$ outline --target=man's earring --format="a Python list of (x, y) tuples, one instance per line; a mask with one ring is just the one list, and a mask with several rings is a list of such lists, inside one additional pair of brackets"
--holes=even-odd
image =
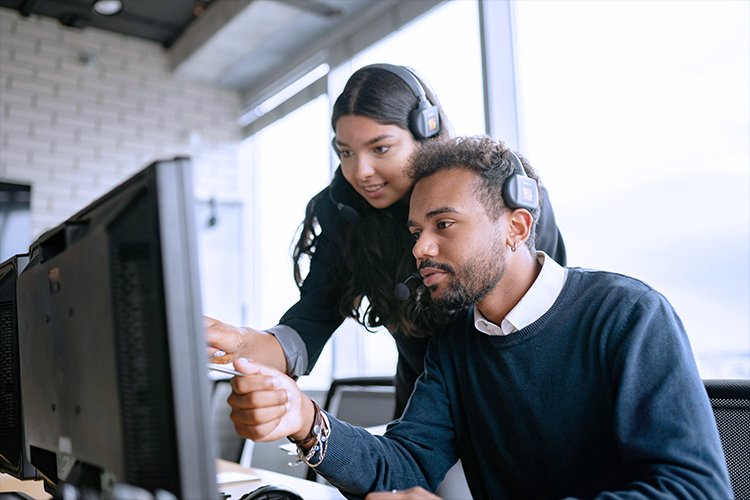
[(513, 241), (513, 246), (511, 248), (512, 252), (515, 252), (517, 248), (517, 241)]

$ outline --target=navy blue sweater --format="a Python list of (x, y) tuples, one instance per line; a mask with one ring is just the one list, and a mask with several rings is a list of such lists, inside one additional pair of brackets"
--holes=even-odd
[(484, 335), (473, 327), (473, 310), (430, 343), (424, 369), (402, 418), (391, 424), (385, 436), (376, 437), (333, 419), (328, 451), (317, 471), (350, 497), (363, 497), (367, 492), (422, 486), (434, 492), (448, 469), (460, 458), (474, 499), (552, 499), (575, 498), (620, 499), (689, 499), (718, 500), (733, 498), (715, 421), (681, 321), (665, 298), (642, 282), (612, 273), (571, 268), (564, 288), (554, 305), (537, 321), (518, 332), (504, 337)]
[[(305, 343), (308, 359), (307, 374), (311, 371), (328, 340), (344, 320), (338, 308), (339, 297), (328, 288), (331, 279), (330, 268), (339, 251), (334, 242), (338, 233), (351, 230), (351, 223), (345, 221), (332, 201), (327, 188), (316, 196), (315, 212), (322, 231), (318, 239), (309, 270), (301, 290), (300, 300), (284, 314), (279, 323), (293, 328)], [(413, 389), (416, 380), (422, 371), (427, 344), (426, 338), (407, 337), (401, 330), (392, 332), (397, 345), (398, 359), (395, 381), (397, 397), (397, 415), (400, 415)], [(563, 240), (555, 221), (555, 217), (546, 189), (543, 188), (542, 214), (538, 222), (536, 248), (543, 251), (563, 266), (566, 261), (566, 252)], [(339, 202), (352, 205), (360, 196), (344, 178), (339, 166), (332, 182), (333, 197)], [(402, 230), (406, 232), (406, 219)]]

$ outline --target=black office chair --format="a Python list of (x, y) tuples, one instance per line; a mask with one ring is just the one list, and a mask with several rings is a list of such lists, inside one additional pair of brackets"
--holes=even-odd
[[(396, 402), (394, 380), (392, 376), (375, 376), (371, 377), (360, 377), (342, 378), (333, 380), (327, 393), (323, 409), (337, 418), (359, 427), (373, 427), (389, 423), (393, 418)], [(309, 469), (307, 479), (315, 481), (317, 477), (313, 469)]]
[(360, 427), (371, 427), (388, 423), (392, 420), (395, 409), (395, 389), (393, 376), (384, 376), (382, 377), (362, 377), (342, 378), (333, 380), (327, 394), (323, 409), (339, 419)]
[(750, 380), (703, 380), (713, 409), (725, 456), (732, 486), (736, 500), (750, 500)]
[[(367, 428), (386, 424), (393, 420), (393, 415), (395, 411), (395, 389), (393, 377), (357, 377), (336, 379), (331, 384), (323, 408), (339, 419), (358, 426)], [(439, 497), (454, 500), (472, 499), (462, 467), (460, 462), (449, 471), (437, 491)], [(311, 480), (316, 480), (316, 475), (313, 469), (309, 469), (307, 478)]]

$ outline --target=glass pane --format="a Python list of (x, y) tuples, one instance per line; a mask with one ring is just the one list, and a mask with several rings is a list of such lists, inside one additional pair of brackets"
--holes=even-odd
[(361, 66), (377, 63), (386, 63), (404, 65), (415, 70), (427, 80), (437, 95), (457, 135), (473, 135), (485, 133), (484, 117), (482, 71), (478, 13), (478, 5), (476, 1), (463, 0), (447, 2), (363, 52), (353, 59), (339, 88), (331, 88), (332, 93), (341, 91), (350, 73)]
[[(336, 96), (341, 92), (350, 75), (358, 68), (369, 64), (384, 63), (403, 65), (411, 68), (426, 79), (438, 97), (455, 133), (459, 135), (472, 135), (484, 133), (484, 114), (481, 57), (477, 1), (465, 1), (448, 2), (408, 25), (352, 59), (349, 63), (331, 72), (329, 83), (331, 95)], [(382, 328), (373, 334), (352, 322), (348, 322), (335, 335), (334, 377), (385, 375), (395, 374), (397, 355), (395, 344), (389, 333)]]
[(0, 182), (0, 263), (16, 255), (28, 253), (31, 242), (31, 185), (4, 182)]
[(525, 135), (522, 151), (542, 174), (569, 252), (569, 264), (611, 270), (637, 277), (659, 290), (670, 300), (685, 324), (703, 378), (747, 378), (750, 374), (750, 177), (749, 164), (750, 111), (749, 2), (726, 1), (611, 1), (605, 2), (538, 1), (515, 3), (520, 83)]
[[(252, 234), (247, 243), (246, 253), (254, 264), (249, 271), (248, 281), (253, 287), (247, 291), (251, 312), (244, 323), (260, 329), (274, 326), (286, 310), (299, 299), (299, 292), (293, 277), (292, 251), (304, 216), (307, 202), (330, 182), (329, 139), (329, 99), (325, 94), (258, 132), (242, 146), (247, 171), (242, 173), (251, 178), (246, 181), (250, 193), (246, 199), (248, 210), (246, 227)], [(330, 352), (315, 367), (322, 367), (305, 380), (309, 384), (320, 378), (320, 385), (327, 387), (330, 379)]]

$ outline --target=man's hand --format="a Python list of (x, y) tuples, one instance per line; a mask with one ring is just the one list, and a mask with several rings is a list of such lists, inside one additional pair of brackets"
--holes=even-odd
[(374, 492), (367, 495), (365, 500), (440, 500), (440, 498), (421, 487), (414, 487), (409, 489), (387, 492)]
[(307, 436), (313, 425), (315, 416), (311, 400), (305, 396), (291, 378), (275, 369), (259, 363), (240, 358), (234, 361), (234, 368), (247, 376), (235, 376), (231, 381), (233, 392), (227, 400), (232, 409), (230, 417), (234, 424), (236, 431), (240, 436), (256, 441), (272, 441), (289, 436), (300, 441)]

